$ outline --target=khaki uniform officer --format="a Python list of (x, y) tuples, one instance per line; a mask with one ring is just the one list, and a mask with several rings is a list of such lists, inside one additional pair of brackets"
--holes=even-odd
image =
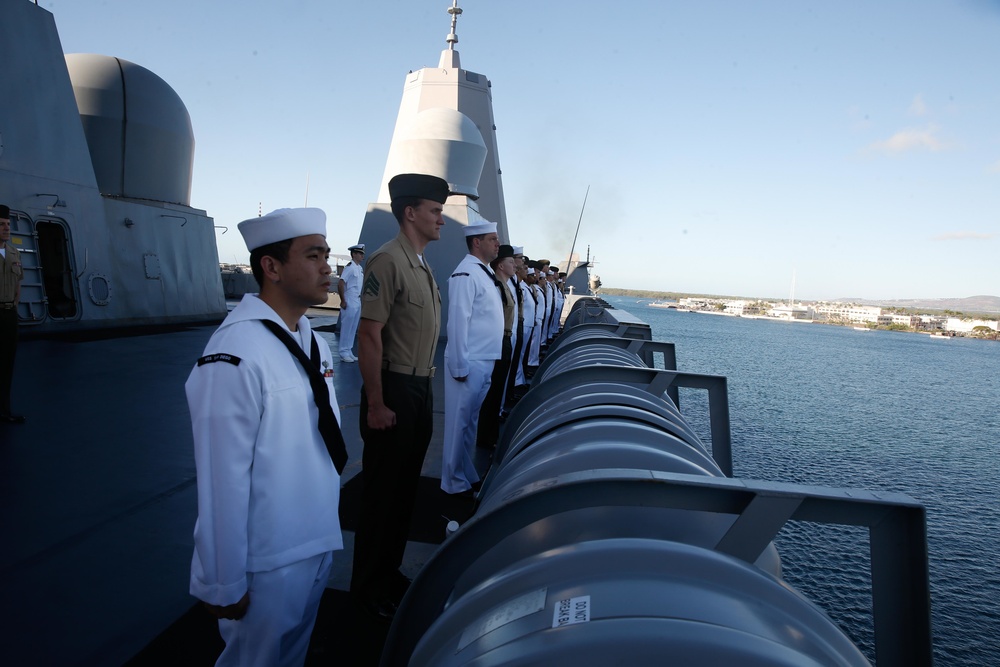
[(409, 582), (399, 570), (407, 539), (420, 472), (432, 432), (434, 355), (440, 331), (441, 297), (432, 272), (423, 255), (427, 244), (439, 238), (444, 222), (443, 205), (450, 193), (446, 180), (423, 174), (395, 175), (389, 182), (392, 210), (400, 226), (399, 235), (368, 257), (362, 289), (361, 319), (358, 332), (359, 365), (363, 381), (360, 408), (360, 430), (364, 443), (362, 508), (355, 540), (351, 593), (356, 601), (369, 613), (383, 620), (391, 619)]
[(11, 389), (18, 334), (18, 317), (17, 306), (19, 301), (21, 280), (23, 272), (19, 251), (10, 241), (11, 231), (9, 207), (0, 204), (0, 423), (24, 423), (25, 417), (11, 413)]

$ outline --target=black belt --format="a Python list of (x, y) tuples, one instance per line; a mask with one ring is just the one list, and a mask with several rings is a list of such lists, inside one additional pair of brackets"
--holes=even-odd
[(387, 370), (391, 372), (420, 377), (424, 377), (433, 378), (436, 371), (435, 367), (421, 369), (409, 366), (399, 364), (395, 364), (388, 361), (383, 361), (381, 366), (383, 370)]

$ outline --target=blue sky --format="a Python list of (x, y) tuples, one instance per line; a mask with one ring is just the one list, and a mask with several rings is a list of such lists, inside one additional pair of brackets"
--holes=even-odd
[[(565, 258), (586, 192), (590, 190), (577, 249), (591, 252), (605, 287), (787, 298), (795, 275), (795, 296), (804, 299), (963, 297), (1000, 291), (1000, 0), (765, 1), (739, 2), (462, 0), (458, 32), (462, 66), (491, 78), (510, 239), (534, 257)], [(339, 252), (357, 240), (367, 206), (377, 195), (406, 72), (436, 64), (449, 29), (448, 0), (388, 0), (381, 2), (186, 0), (40, 0), (54, 14), (65, 51), (112, 54), (155, 71), (180, 94), (191, 116), (197, 142), (192, 202), (230, 230), (218, 236), (220, 261), (246, 261), (247, 254), (234, 225), (259, 212), (306, 202), (327, 211), (330, 244)]]

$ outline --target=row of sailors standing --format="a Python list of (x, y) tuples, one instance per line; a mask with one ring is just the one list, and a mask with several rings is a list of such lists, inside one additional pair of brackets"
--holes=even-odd
[(469, 252), (449, 277), (448, 340), (445, 351), (445, 420), (441, 488), (448, 494), (471, 494), (480, 482), (474, 463), (474, 447), (491, 448), (497, 443), (502, 415), (523, 395), (546, 347), (558, 331), (563, 302), (562, 284), (565, 274), (558, 274), (546, 259), (531, 263), (523, 254), (523, 248), (500, 244), (495, 222), (467, 226), (464, 232)]
[[(340, 482), (348, 459), (333, 376), (333, 356), (326, 341), (313, 333), (306, 312), (309, 306), (325, 303), (332, 283), (325, 212), (314, 208), (283, 209), (239, 223), (260, 294), (247, 294), (214, 333), (185, 384), (194, 442), (198, 499), (189, 590), (218, 621), (225, 646), (218, 665), (304, 665), (322, 594), (333, 566), (333, 552), (344, 547), (339, 516)], [(433, 361), (441, 324), (441, 293), (424, 253), (428, 244), (441, 238), (444, 203), (453, 194), (445, 180), (426, 174), (398, 174), (387, 183), (399, 234), (372, 253), (362, 274), (360, 307), (354, 295), (356, 275), (344, 282), (345, 314), (357, 310), (358, 358), (344, 345), (339, 353), (344, 364), (357, 361), (362, 381), (357, 425), (364, 443), (361, 509), (355, 536), (350, 590), (353, 601), (374, 620), (390, 622), (410, 583), (401, 570), (421, 470), (433, 428)], [(557, 332), (562, 297), (547, 262), (529, 265), (508, 246), (501, 249), (494, 224), (465, 229), (470, 252), (450, 278), (451, 295), (446, 356), (446, 454), (475, 437), (483, 402), (494, 377), (508, 378), (495, 386), (523, 387), (540, 357), (536, 351)], [(457, 455), (441, 488), (463, 492), (479, 479)], [(495, 373), (509, 348), (512, 371)], [(351, 246), (353, 262), (360, 265), (364, 246)], [(342, 336), (353, 338), (353, 328), (344, 317)]]

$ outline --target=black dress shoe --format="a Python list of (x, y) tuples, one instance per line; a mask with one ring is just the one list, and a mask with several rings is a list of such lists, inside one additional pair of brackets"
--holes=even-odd
[(0, 415), (0, 421), (9, 423), (13, 423), (18, 424), (25, 423), (25, 418), (23, 415), (9, 414)]
[(361, 601), (360, 605), (365, 612), (379, 621), (387, 622), (391, 622), (397, 610), (397, 605), (387, 599), (378, 601), (366, 600)]
[(390, 584), (390, 597), (392, 602), (398, 607), (409, 588), (412, 581), (407, 577), (397, 570), (393, 576), (393, 580)]

